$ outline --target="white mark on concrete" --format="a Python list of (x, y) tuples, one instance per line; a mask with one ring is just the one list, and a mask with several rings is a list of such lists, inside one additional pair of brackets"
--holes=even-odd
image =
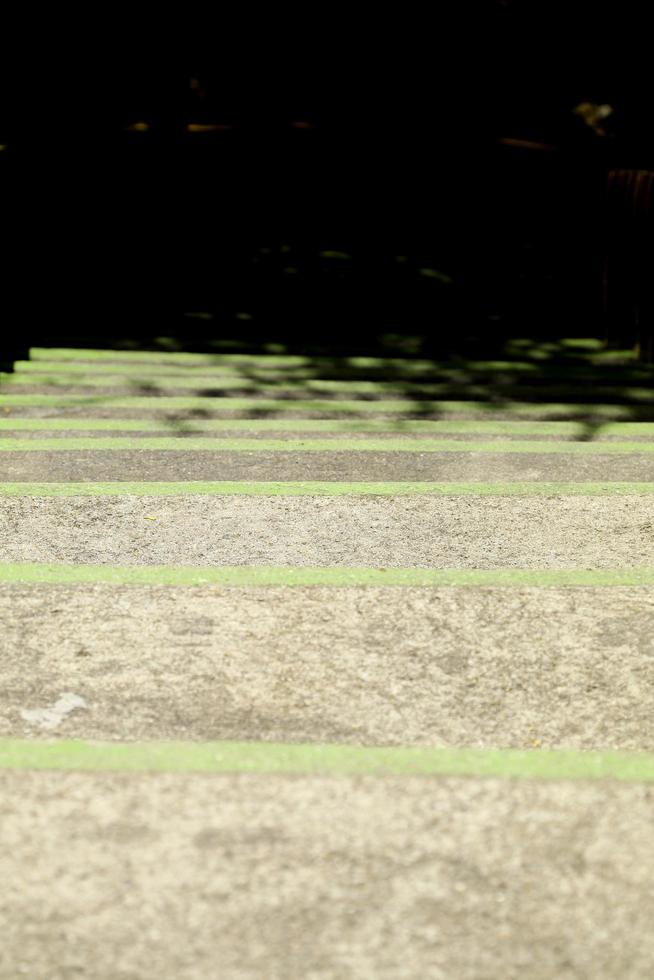
[(77, 709), (82, 709), (88, 707), (85, 699), (71, 692), (63, 692), (55, 703), (48, 708), (31, 710), (21, 710), (20, 714), (22, 719), (32, 725), (43, 729), (52, 730), (56, 729), (69, 714)]

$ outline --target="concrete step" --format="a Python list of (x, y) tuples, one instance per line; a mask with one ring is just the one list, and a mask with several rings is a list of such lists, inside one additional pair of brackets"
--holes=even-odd
[[(1, 735), (119, 739), (221, 739), (395, 745), (654, 750), (654, 599), (650, 588), (467, 588), (183, 587), (0, 583), (0, 617), (3, 627)], [(65, 691), (85, 701), (53, 727), (37, 713), (54, 705)]]
[(233, 978), (438, 977), (549, 980), (640, 980), (654, 971), (654, 947), (648, 930), (654, 914), (650, 867), (654, 841), (654, 804), (650, 787), (637, 784), (480, 779), (362, 776), (9, 772), (0, 772), (3, 847), (0, 856), (4, 936), (0, 951), (0, 976), (126, 978), (158, 976), (165, 980), (190, 980), (217, 975)]
[(54, 482), (73, 481), (210, 481), (215, 480), (244, 481), (389, 481), (514, 482), (525, 481), (654, 482), (654, 453), (575, 453), (509, 452), (505, 453), (385, 451), (335, 450), (331, 452), (285, 451), (173, 450), (120, 449), (104, 450), (91, 448), (80, 450), (13, 451), (0, 454), (0, 481)]
[(26, 417), (8, 411), (0, 420), (2, 438), (43, 438), (48, 432), (57, 437), (106, 436), (111, 434), (137, 436), (170, 435), (191, 436), (279, 438), (280, 433), (289, 438), (306, 438), (308, 433), (318, 433), (320, 438), (336, 439), (358, 437), (391, 438), (404, 437), (456, 440), (531, 440), (596, 442), (601, 441), (652, 441), (654, 437), (654, 422), (600, 422), (568, 421), (550, 422), (546, 421), (402, 419), (382, 418), (363, 419), (253, 418), (205, 418), (189, 414), (184, 417), (162, 414), (142, 418), (98, 417), (93, 414), (71, 416), (68, 411), (61, 410), (60, 417), (42, 416)]
[[(512, 421), (517, 420), (581, 421), (593, 427), (607, 421), (653, 421), (654, 407), (649, 401), (637, 404), (592, 401), (553, 402), (551, 396), (530, 401), (517, 398), (496, 398), (490, 390), (487, 397), (477, 400), (460, 388), (455, 400), (370, 395), (353, 399), (338, 393), (318, 396), (314, 393), (290, 392), (284, 398), (253, 393), (243, 397), (231, 393), (169, 396), (157, 392), (123, 395), (98, 393), (96, 389), (78, 393), (67, 393), (60, 388), (39, 394), (19, 393), (0, 393), (0, 412), (25, 417), (47, 415), (105, 417), (151, 413), (187, 415), (191, 413), (206, 418), (250, 415), (254, 417), (342, 418), (346, 419), (369, 418)], [(590, 396), (594, 391), (587, 386), (582, 390)]]
[(561, 496), (553, 497), (404, 495), (375, 497), (355, 494), (336, 496), (258, 496), (242, 495), (118, 496), (42, 497), (0, 496), (0, 562), (59, 562), (152, 565), (235, 565), (375, 567), (568, 569), (611, 569), (654, 566), (654, 495)]

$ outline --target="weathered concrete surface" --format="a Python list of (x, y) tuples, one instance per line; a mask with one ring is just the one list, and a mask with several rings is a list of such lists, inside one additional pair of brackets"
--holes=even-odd
[(2, 941), (0, 948), (0, 977), (112, 980), (197, 980), (214, 977), (236, 980), (327, 978), (473, 980), (641, 980), (654, 974), (652, 854), (654, 850), (654, 790), (639, 785), (509, 782), (470, 779), (143, 775), (0, 772), (0, 857)]
[(14, 451), (0, 454), (0, 481), (29, 481), (40, 482), (134, 480), (158, 481), (211, 480), (335, 480), (339, 481), (406, 480), (507, 482), (535, 480), (556, 481), (636, 481), (649, 482), (654, 480), (654, 454), (561, 455), (522, 453), (511, 454), (471, 453), (339, 451), (333, 452), (258, 452), (107, 450), (63, 451)]
[(108, 397), (193, 395), (200, 397), (250, 396), (264, 398), (284, 397), (307, 398), (365, 398), (369, 400), (397, 397), (412, 400), (478, 400), (493, 403), (504, 401), (562, 402), (583, 403), (586, 397), (596, 402), (623, 404), (631, 408), (651, 408), (654, 397), (650, 384), (609, 384), (575, 378), (567, 383), (553, 381), (545, 385), (530, 384), (527, 378), (506, 382), (489, 378), (433, 381), (404, 378), (379, 380), (353, 379), (297, 379), (290, 375), (273, 377), (267, 374), (257, 376), (216, 374), (211, 376), (191, 372), (169, 376), (105, 374), (93, 374), (75, 377), (74, 384), (65, 375), (58, 381), (56, 373), (45, 372), (43, 377), (28, 374), (8, 376), (0, 380), (0, 393), (7, 394)]
[[(28, 978), (110, 980), (236, 978), (433, 978), (446, 980), (637, 980), (654, 975), (652, 855), (654, 848), (654, 788), (635, 785), (449, 779), (39, 773), (0, 771), (0, 980)], [(654, 749), (654, 601), (648, 589), (267, 589), (1, 585), (0, 590), (0, 734), (22, 737), (253, 739), (366, 744)], [(1, 501), (3, 560), (392, 565), (442, 562), (447, 567), (613, 567), (652, 564), (652, 504), (629, 500), (428, 499), (270, 500), (50, 499)], [(166, 480), (653, 481), (654, 455), (575, 456), (406, 453), (87, 452), (1, 454), (0, 481)], [(601, 418), (652, 418), (652, 406), (504, 406), (420, 406), (407, 399), (407, 413), (429, 418), (572, 418)], [(109, 399), (68, 408), (2, 406), (2, 416), (134, 418), (135, 408), (115, 409)], [(282, 417), (356, 417), (335, 397), (331, 408), (289, 408)], [(205, 399), (196, 418), (244, 416), (225, 399)], [(152, 418), (193, 418), (193, 411), (164, 409), (148, 402), (141, 410)], [(277, 407), (263, 401), (247, 410), (255, 417), (271, 417)], [(361, 418), (381, 418), (383, 410), (363, 402)]]
[(48, 428), (46, 422), (41, 429), (1, 428), (0, 439), (83, 438), (87, 439), (112, 437), (119, 438), (143, 438), (177, 436), (181, 440), (186, 438), (225, 439), (241, 438), (254, 439), (307, 439), (316, 438), (335, 441), (346, 439), (353, 442), (370, 439), (396, 440), (400, 437), (410, 443), (426, 439), (447, 442), (521, 442), (527, 439), (536, 444), (554, 442), (614, 443), (627, 441), (646, 445), (654, 442), (653, 434), (631, 434), (626, 435), (597, 432), (569, 434), (553, 434), (534, 432), (522, 433), (518, 432), (498, 433), (480, 431), (453, 432), (428, 430), (408, 431), (389, 419), (385, 429), (368, 431), (332, 430), (307, 431), (297, 427), (297, 420), (290, 419), (286, 424), (281, 420), (276, 420), (273, 427), (262, 429), (244, 427), (242, 418), (238, 420), (238, 428), (202, 429), (202, 422), (189, 420), (179, 422), (160, 419), (157, 429), (145, 428), (124, 430), (119, 427), (99, 430), (78, 428), (68, 429)]
[[(607, 420), (622, 421), (654, 420), (654, 412), (651, 406), (549, 404), (545, 403), (512, 403), (504, 408), (499, 403), (459, 402), (458, 407), (450, 402), (445, 406), (407, 401), (406, 412), (386, 411), (383, 402), (371, 403), (363, 399), (357, 409), (348, 408), (344, 413), (342, 404), (336, 400), (329, 402), (329, 407), (321, 408), (293, 407), (293, 400), (284, 400), (282, 409), (278, 400), (274, 405), (269, 401), (253, 399), (250, 408), (230, 407), (231, 399), (206, 399), (195, 408), (172, 408), (157, 405), (156, 400), (145, 400), (136, 407), (117, 407), (108, 396), (106, 402), (84, 399), (79, 404), (41, 405), (16, 404), (0, 406), (0, 418), (132, 418), (138, 416), (166, 419), (205, 418), (334, 418), (389, 419), (410, 418), (495, 421), (506, 420), (578, 420), (588, 425), (590, 431)], [(315, 399), (324, 406), (328, 399)]]
[(59, 736), (105, 739), (232, 739), (440, 746), (611, 748), (654, 750), (654, 596), (645, 588), (591, 589), (252, 588), (4, 585), (0, 586), (2, 633), (0, 736), (43, 736), (40, 725), (24, 722), (21, 712), (47, 708), (65, 691), (84, 698), (87, 708), (72, 711), (56, 729)]
[(613, 568), (654, 565), (654, 496), (492, 497), (488, 496), (306, 497), (194, 496), (136, 497), (7, 497), (0, 499), (0, 561), (156, 564), (477, 568)]

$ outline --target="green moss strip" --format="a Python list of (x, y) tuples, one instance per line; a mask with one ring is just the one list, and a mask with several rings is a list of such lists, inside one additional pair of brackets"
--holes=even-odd
[(245, 587), (274, 586), (329, 586), (333, 587), (394, 586), (433, 587), (568, 587), (654, 586), (654, 568), (637, 568), (596, 570), (582, 569), (534, 569), (504, 568), (494, 569), (378, 568), (276, 566), (125, 566), (52, 563), (0, 563), (0, 582), (51, 584), (94, 583), (116, 585), (234, 586)]
[(0, 496), (34, 496), (43, 497), (132, 495), (137, 496), (235, 495), (258, 496), (369, 496), (431, 495), (448, 496), (609, 496), (654, 494), (654, 483), (607, 482), (603, 483), (529, 482), (497, 483), (376, 482), (282, 481), (260, 481), (116, 482), (65, 482), (39, 483), (17, 482), (0, 483)]
[(609, 422), (592, 425), (574, 421), (514, 421), (403, 419), (333, 419), (261, 418), (217, 419), (189, 418), (182, 419), (130, 418), (94, 418), (82, 417), (60, 418), (29, 418), (13, 417), (10, 412), (0, 419), (0, 430), (28, 431), (155, 431), (163, 435), (173, 433), (187, 434), (216, 431), (343, 432), (364, 433), (368, 432), (445, 434), (470, 435), (480, 437), (503, 435), (512, 436), (562, 436), (594, 440), (598, 438), (622, 436), (654, 437), (654, 422)]
[(654, 754), (646, 753), (557, 750), (463, 749), (419, 747), (363, 747), (351, 745), (292, 744), (259, 742), (174, 742), (108, 743), (66, 740), (46, 741), (3, 739), (0, 743), (0, 769), (80, 771), (250, 773), (309, 775), (313, 774), (390, 776), (457, 777), (543, 780), (612, 780), (649, 783), (654, 781)]

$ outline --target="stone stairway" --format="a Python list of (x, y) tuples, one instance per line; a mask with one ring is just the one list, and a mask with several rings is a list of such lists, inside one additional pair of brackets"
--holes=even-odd
[(0, 593), (2, 704), (0, 712), (1, 978), (327, 978), (643, 978), (654, 970), (652, 855), (654, 844), (654, 376), (643, 367), (611, 364), (590, 342), (569, 342), (570, 359), (518, 343), (501, 361), (436, 364), (417, 360), (35, 348), (0, 384)]

